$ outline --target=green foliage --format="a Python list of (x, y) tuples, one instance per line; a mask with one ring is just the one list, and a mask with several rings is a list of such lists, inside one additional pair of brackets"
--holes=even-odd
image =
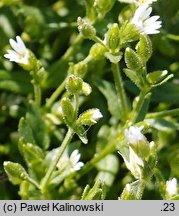
[[(159, 34), (151, 35), (141, 31), (143, 27), (141, 21), (138, 26), (131, 21), (138, 7), (135, 3), (131, 4), (125, 0), (75, 0), (72, 4), (71, 0), (32, 1), (26, 0), (1, 0), (0, 5), (0, 123), (1, 128), (0, 141), (0, 199), (80, 199), (84, 200), (107, 199), (137, 200), (142, 199), (164, 199), (179, 200), (178, 190), (174, 184), (175, 194), (168, 190), (167, 184), (171, 184), (174, 178), (179, 181), (179, 149), (178, 144), (179, 132), (179, 84), (179, 44), (178, 34), (179, 30), (178, 7), (178, 0), (168, 0), (158, 1), (151, 5), (154, 14), (159, 15), (162, 22), (162, 27)], [(8, 39), (15, 39), (18, 34), (24, 42), (25, 50), (16, 50), (16, 59), (15, 63), (4, 57), (13, 48)], [(22, 61), (28, 52), (28, 62), (18, 62), (17, 57)]]

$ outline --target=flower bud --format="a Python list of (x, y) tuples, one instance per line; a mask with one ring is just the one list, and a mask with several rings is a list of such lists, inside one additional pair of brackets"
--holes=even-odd
[(147, 35), (143, 34), (140, 35), (140, 40), (137, 45), (136, 47), (137, 53), (141, 58), (144, 62), (147, 62), (151, 56), (152, 54), (152, 44), (150, 39)]
[(66, 123), (69, 124), (73, 123), (74, 119), (74, 115), (75, 113), (74, 108), (69, 98), (63, 98), (61, 102), (62, 111), (63, 115), (63, 117)]
[(86, 38), (92, 39), (96, 34), (96, 31), (94, 27), (88, 22), (80, 17), (79, 16), (77, 20), (78, 28), (79, 32)]
[(124, 133), (127, 141), (133, 149), (137, 154), (138, 156), (142, 158), (146, 158), (150, 154), (150, 150), (149, 143), (146, 138), (141, 132), (141, 130), (144, 128), (142, 127), (131, 126), (129, 129), (125, 129)]
[(127, 49), (126, 47), (125, 56), (125, 60), (126, 64), (129, 69), (137, 71), (138, 70), (142, 68), (143, 64), (142, 60), (141, 59), (132, 49), (128, 47)]
[(9, 161), (5, 161), (4, 163), (4, 167), (5, 171), (6, 172), (8, 176), (10, 181), (14, 184), (16, 185), (21, 183), (23, 180), (27, 179), (28, 175), (24, 168), (19, 164), (18, 163), (14, 163)]
[(95, 43), (91, 48), (89, 53), (91, 57), (93, 57), (95, 59), (103, 57), (105, 53), (107, 50), (104, 46), (98, 43)]
[(87, 71), (87, 65), (82, 62), (78, 62), (80, 63), (74, 65), (74, 75), (81, 77), (85, 75)]
[(81, 114), (77, 121), (80, 124), (90, 126), (96, 124), (99, 119), (103, 117), (100, 111), (98, 111), (100, 110), (95, 108), (93, 109), (88, 110)]
[(104, 40), (106, 44), (106, 45), (110, 51), (111, 53), (115, 53), (119, 52), (120, 46), (120, 36), (119, 38), (120, 32), (119, 27), (117, 23), (114, 23), (109, 29), (105, 36), (105, 40)]
[(126, 165), (126, 166), (135, 177), (136, 178), (140, 178), (142, 177), (142, 173), (144, 165), (144, 163), (142, 159), (137, 155), (133, 149), (134, 148), (129, 147), (128, 155), (125, 155), (120, 152), (118, 152), (123, 158)]
[(172, 197), (173, 196), (177, 195), (178, 191), (177, 184), (177, 180), (178, 179), (174, 178), (171, 180), (166, 181), (166, 195), (168, 199)]
[(121, 44), (125, 44), (130, 42), (138, 40), (139, 36), (139, 32), (136, 28), (134, 24), (129, 23), (125, 23), (121, 26), (120, 31), (120, 36)]
[(80, 78), (73, 75), (69, 75), (67, 78), (66, 83), (66, 89), (69, 93), (74, 94), (75, 94), (81, 91), (82, 90), (82, 86), (83, 80)]

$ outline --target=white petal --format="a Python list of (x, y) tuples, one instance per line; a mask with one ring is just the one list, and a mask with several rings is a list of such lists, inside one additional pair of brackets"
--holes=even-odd
[(80, 162), (76, 164), (74, 168), (76, 171), (81, 169), (82, 166), (83, 168), (84, 164), (83, 162)]
[(19, 47), (16, 41), (12, 39), (10, 39), (9, 42), (12, 48), (18, 53), (19, 49)]
[(78, 150), (74, 150), (71, 155), (70, 158), (70, 159), (75, 165), (79, 160), (81, 155), (80, 155)]
[(19, 46), (21, 52), (25, 52), (26, 51), (26, 47), (23, 41), (20, 36), (16, 36), (16, 39)]

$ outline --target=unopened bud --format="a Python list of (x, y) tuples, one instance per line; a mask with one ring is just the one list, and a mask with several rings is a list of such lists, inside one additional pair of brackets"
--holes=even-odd
[(112, 24), (112, 25), (108, 31), (105, 36), (105, 41), (106, 45), (110, 51), (110, 52), (115, 53), (119, 52), (120, 44), (120, 36), (119, 38), (120, 32), (119, 27), (117, 23), (116, 23)]
[(69, 75), (67, 78), (66, 83), (66, 89), (69, 93), (74, 94), (75, 94), (81, 91), (82, 90), (82, 86), (83, 80), (80, 78), (73, 75)]
[(92, 38), (96, 35), (96, 31), (94, 27), (88, 22), (80, 17), (79, 16), (77, 20), (78, 28), (79, 32), (86, 38), (92, 39), (90, 38)]
[(100, 111), (98, 111), (100, 110), (95, 108), (93, 109), (88, 110), (81, 114), (77, 121), (79, 123), (83, 125), (91, 126), (92, 125), (96, 124), (99, 119), (103, 117)]
[(90, 52), (89, 54), (95, 59), (99, 58), (104, 57), (105, 52), (107, 52), (107, 49), (102, 45), (98, 43), (95, 44), (91, 47)]
[(74, 112), (75, 114), (74, 108), (69, 98), (63, 98), (61, 102), (61, 104), (63, 116), (64, 119), (67, 124), (71, 124), (74, 120)]

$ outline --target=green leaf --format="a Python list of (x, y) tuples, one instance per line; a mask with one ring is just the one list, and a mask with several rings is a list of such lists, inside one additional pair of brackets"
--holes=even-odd
[(35, 144), (37, 145), (43, 149), (47, 149), (49, 145), (49, 137), (46, 129), (45, 124), (42, 117), (39, 109), (32, 103), (29, 106), (29, 110), (26, 114), (26, 117), (21, 119), (19, 125), (19, 132), (20, 138), (23, 143), (30, 143)]
[(145, 121), (150, 124), (150, 126), (160, 131), (170, 132), (174, 130), (179, 130), (179, 124), (173, 122), (165, 119), (146, 119)]
[(144, 120), (146, 114), (147, 114), (149, 106), (149, 104), (151, 100), (151, 93), (148, 93), (145, 97), (142, 107), (140, 111), (136, 120), (136, 122), (139, 122)]
[(108, 107), (108, 109), (112, 116), (114, 116), (118, 119), (120, 119), (121, 118), (122, 108), (121, 108), (119, 99), (118, 99), (114, 84), (104, 80), (97, 80), (96, 83), (96, 85), (100, 91), (105, 97), (107, 101)]
[(28, 166), (31, 167), (37, 168), (37, 165), (42, 162), (44, 158), (44, 154), (42, 150), (42, 149), (37, 146), (30, 143), (28, 143), (23, 145), (23, 155), (26, 161)]
[(13, 184), (17, 185), (19, 184), (28, 177), (28, 175), (24, 168), (19, 164), (18, 163), (14, 163), (9, 161), (5, 161), (4, 163), (4, 167), (5, 171), (7, 174), (9, 179)]
[(126, 75), (131, 81), (135, 83), (138, 88), (141, 89), (142, 87), (142, 85), (140, 77), (137, 73), (136, 71), (125, 68), (126, 69), (123, 69)]
[(27, 121), (24, 117), (22, 117), (19, 122), (18, 130), (21, 141), (25, 143), (30, 143), (35, 144), (35, 140), (33, 134), (33, 132), (30, 126)]
[(84, 190), (81, 200), (102, 200), (103, 198), (103, 186), (101, 181), (99, 180), (97, 180), (92, 188), (89, 191), (89, 186), (87, 185)]
[(125, 62), (126, 64), (129, 69), (137, 71), (143, 67), (143, 63), (141, 58), (135, 51), (128, 47), (127, 47), (125, 51)]

